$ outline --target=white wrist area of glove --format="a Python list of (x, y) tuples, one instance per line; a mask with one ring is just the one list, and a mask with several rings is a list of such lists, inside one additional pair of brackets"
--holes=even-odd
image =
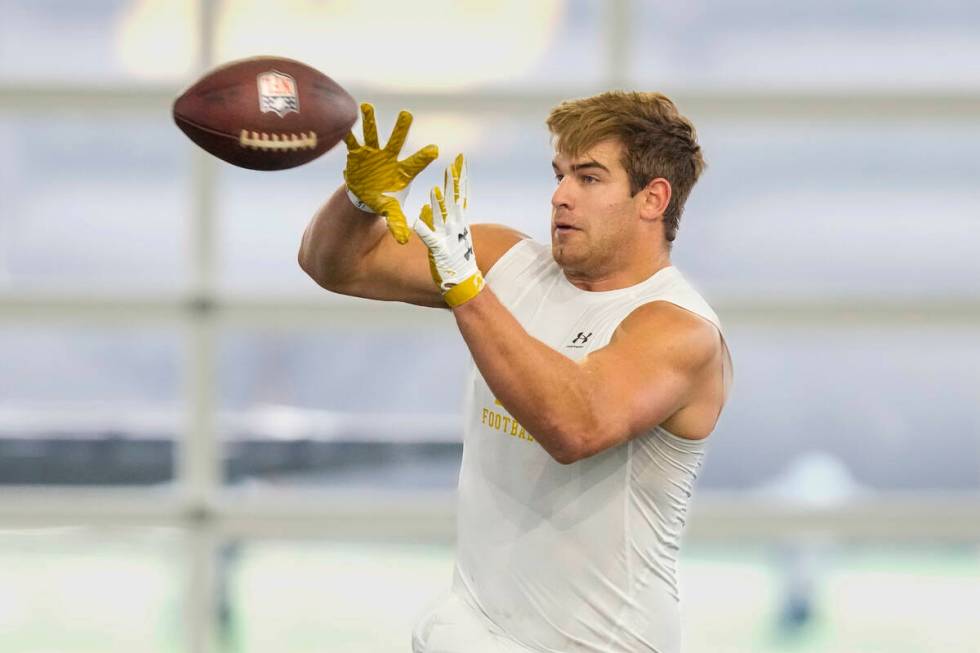
[[(367, 213), (374, 214), (378, 213), (364, 202), (348, 187), (346, 187), (346, 192), (349, 199), (355, 208)], [(394, 192), (385, 192), (384, 195), (395, 198), (403, 207), (405, 200), (408, 196), (411, 184), (409, 183), (404, 189)]]
[(346, 190), (347, 195), (353, 206), (362, 211), (373, 214), (376, 212), (359, 199), (348, 187)]

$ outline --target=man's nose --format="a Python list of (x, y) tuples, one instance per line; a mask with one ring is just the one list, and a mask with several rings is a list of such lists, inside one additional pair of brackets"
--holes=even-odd
[(551, 202), (554, 209), (565, 208), (567, 209), (572, 208), (572, 200), (567, 176), (558, 183), (558, 184), (552, 196)]

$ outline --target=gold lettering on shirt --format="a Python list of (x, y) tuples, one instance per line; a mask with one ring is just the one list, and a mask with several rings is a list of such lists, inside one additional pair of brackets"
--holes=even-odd
[[(508, 414), (499, 412), (491, 408), (483, 407), (481, 415), (481, 423), (486, 425), (492, 429), (506, 434), (516, 438), (530, 442), (535, 442), (533, 436), (516, 420)], [(495, 398), (493, 403), (497, 406), (503, 405)]]

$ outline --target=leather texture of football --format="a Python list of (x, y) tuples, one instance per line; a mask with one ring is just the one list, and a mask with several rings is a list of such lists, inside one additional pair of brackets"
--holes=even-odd
[(312, 67), (291, 59), (264, 56), (230, 62), (209, 72), (178, 97), (173, 106), (173, 117), (179, 128), (195, 143), (213, 155), (233, 165), (255, 170), (277, 170), (290, 168), (310, 162), (335, 146), (351, 128), (357, 117), (357, 103), (339, 84)]

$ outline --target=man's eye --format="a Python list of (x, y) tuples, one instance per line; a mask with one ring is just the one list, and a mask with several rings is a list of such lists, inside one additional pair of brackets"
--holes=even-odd
[(560, 183), (562, 181), (563, 177), (563, 175), (559, 174), (555, 174), (555, 179), (556, 183)]
[(596, 177), (588, 175), (583, 175), (582, 178), (583, 183), (587, 184), (591, 184), (597, 182), (598, 180)]

